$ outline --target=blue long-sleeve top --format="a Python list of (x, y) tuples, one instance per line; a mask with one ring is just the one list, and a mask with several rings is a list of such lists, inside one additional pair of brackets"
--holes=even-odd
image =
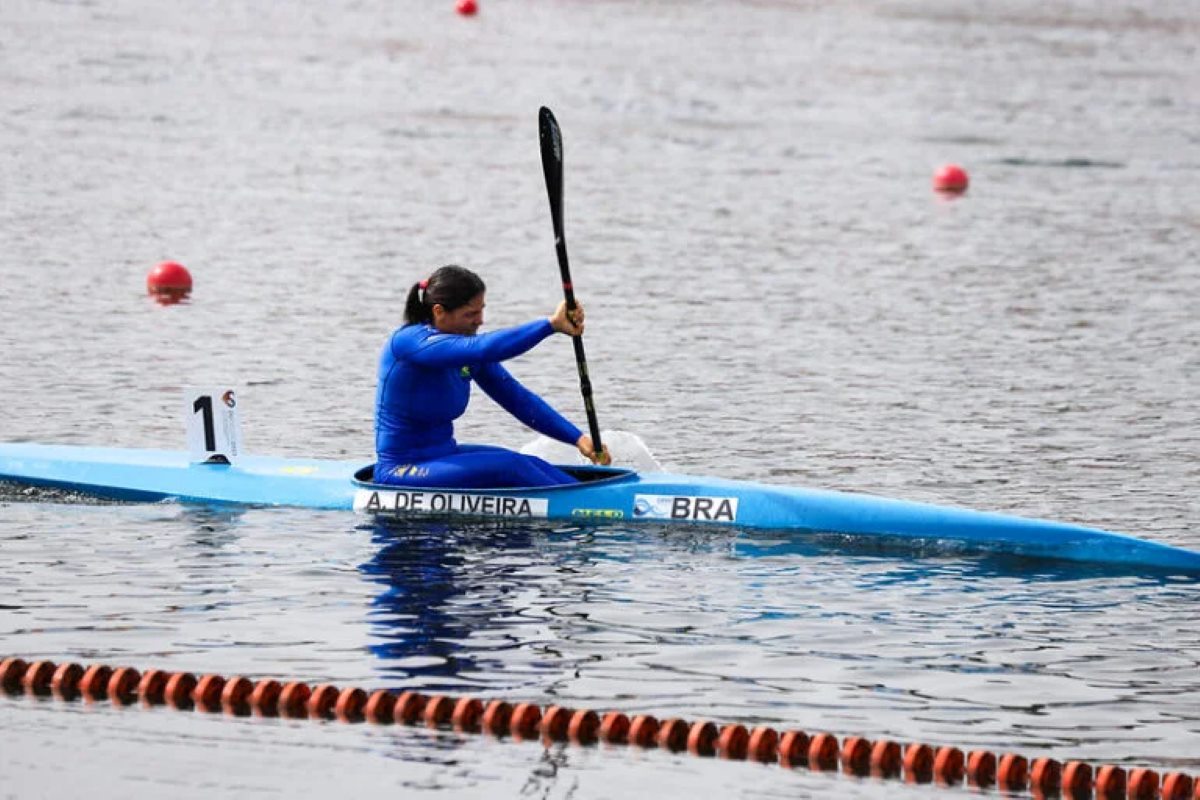
[(579, 429), (519, 382), (499, 363), (527, 352), (554, 332), (549, 320), (543, 319), (515, 327), (472, 336), (442, 333), (429, 324), (409, 324), (395, 331), (384, 346), (379, 363), (376, 399), (376, 451), (380, 462), (398, 463), (422, 461), (452, 453), (457, 447), (453, 432), (453, 421), (463, 414), (469, 401), (471, 380), (475, 381), (489, 396), (527, 426), (551, 438), (574, 445), (582, 434)]

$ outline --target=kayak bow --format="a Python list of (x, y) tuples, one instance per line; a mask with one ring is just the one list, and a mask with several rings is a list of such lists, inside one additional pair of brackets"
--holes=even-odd
[(175, 451), (0, 443), (0, 479), (29, 485), (56, 487), (119, 500), (142, 501), (175, 500), (183, 502), (353, 510), (374, 515), (449, 514), (491, 518), (644, 521), (956, 542), (986, 550), (1077, 561), (1131, 565), (1200, 573), (1200, 553), (1085, 526), (868, 495), (667, 473), (641, 473), (610, 467), (563, 467), (581, 483), (538, 489), (501, 488), (480, 490), (412, 489), (370, 483), (370, 467), (355, 461), (242, 456), (233, 465), (191, 463), (187, 452)]

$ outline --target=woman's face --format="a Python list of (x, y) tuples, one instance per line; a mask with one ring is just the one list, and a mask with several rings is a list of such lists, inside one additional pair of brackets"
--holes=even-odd
[(447, 311), (441, 304), (435, 304), (433, 308), (434, 326), (439, 332), (462, 335), (475, 335), (484, 322), (483, 312), (485, 305), (484, 293), (480, 293), (464, 305), (451, 311)]

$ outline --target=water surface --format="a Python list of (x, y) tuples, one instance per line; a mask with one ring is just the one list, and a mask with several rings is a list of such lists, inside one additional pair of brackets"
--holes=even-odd
[[(558, 278), (535, 135), (538, 105), (554, 108), (565, 138), (566, 230), (576, 286), (589, 311), (587, 346), (602, 426), (637, 432), (669, 470), (860, 491), (1068, 520), (1198, 549), (1200, 162), (1197, 9), (1193, 3), (973, 2), (493, 2), (468, 21), (442, 3), (201, 3), (186, 10), (138, 0), (101, 4), (23, 0), (0, 8), (0, 440), (182, 448), (182, 390), (219, 381), (240, 387), (248, 450), (284, 455), (369, 459), (375, 359), (411, 283), (449, 260), (478, 269), (489, 283), (488, 326), (514, 324), (553, 309)], [(452, 692), (760, 724), (1200, 773), (1200, 586), (1192, 579), (929, 548), (705, 530), (421, 521), (386, 529), (349, 514), (85, 504), (7, 492), (0, 501), (0, 650), (22, 656)], [(395, 795), (598, 797), (665, 795), (917, 797), (929, 790), (621, 748), (549, 748), (418, 730), (185, 714), (0, 697), (0, 725), (23, 733), (0, 750), (2, 784), (17, 796), (70, 795), (84, 782), (95, 796)], [(520, 379), (582, 422), (570, 346), (554, 340), (512, 365)], [(190, 303), (164, 309), (143, 296), (145, 272), (165, 257), (186, 263), (198, 282)], [(530, 435), (480, 397), (459, 426), (460, 438), (519, 447)], [(968, 195), (951, 201), (928, 190), (935, 166), (959, 161), (973, 177)]]

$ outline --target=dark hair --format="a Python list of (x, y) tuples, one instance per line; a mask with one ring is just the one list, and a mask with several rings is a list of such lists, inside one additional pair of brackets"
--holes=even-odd
[(433, 323), (433, 305), (441, 304), (446, 311), (452, 311), (465, 305), (479, 295), (485, 292), (486, 287), (482, 279), (471, 270), (455, 265), (447, 265), (437, 269), (426, 281), (419, 281), (412, 286), (407, 297), (404, 316), (406, 324)]

